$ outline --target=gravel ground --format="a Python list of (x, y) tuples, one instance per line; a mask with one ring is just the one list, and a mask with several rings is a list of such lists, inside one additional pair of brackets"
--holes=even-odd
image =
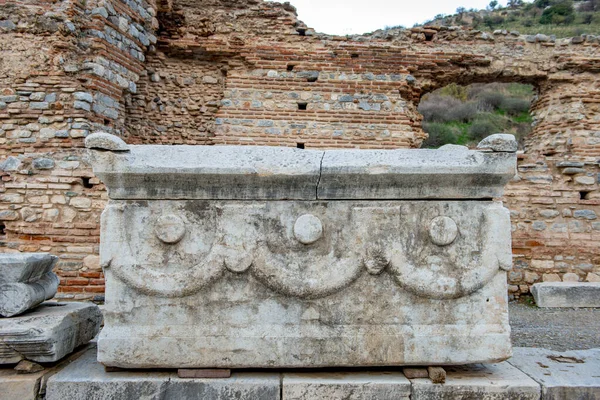
[(539, 308), (530, 304), (526, 301), (513, 302), (509, 303), (509, 317), (512, 330), (512, 341), (514, 347), (541, 347), (557, 351), (576, 350), (595, 348), (600, 348), (600, 309), (561, 309)]

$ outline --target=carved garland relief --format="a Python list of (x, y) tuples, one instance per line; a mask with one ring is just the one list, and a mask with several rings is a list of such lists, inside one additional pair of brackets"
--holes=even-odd
[(364, 202), (262, 202), (252, 203), (193, 201), (147, 201), (141, 202), (111, 201), (103, 215), (103, 226), (112, 231), (102, 233), (101, 257), (104, 267), (109, 268), (120, 280), (144, 294), (168, 297), (181, 297), (191, 295), (207, 287), (228, 271), (236, 274), (249, 273), (271, 290), (285, 295), (308, 299), (320, 298), (343, 290), (365, 272), (375, 276), (386, 271), (404, 289), (418, 296), (435, 299), (459, 298), (471, 294), (484, 286), (501, 270), (510, 270), (512, 260), (500, 254), (510, 254), (509, 214), (499, 203), (457, 202), (385, 202), (375, 205)]

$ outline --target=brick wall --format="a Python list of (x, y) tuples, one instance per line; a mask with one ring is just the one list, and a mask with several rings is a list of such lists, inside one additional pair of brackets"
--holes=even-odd
[(86, 2), (0, 1), (0, 48), (5, 56), (0, 64), (0, 156), (2, 183), (0, 190), (0, 251), (48, 251), (58, 255), (62, 298), (91, 298), (103, 292), (102, 272), (98, 264), (99, 216), (106, 202), (105, 188), (93, 175), (82, 150), (83, 138), (93, 130), (105, 130), (122, 136), (128, 143), (285, 145), (309, 148), (417, 148), (425, 137), (417, 107), (421, 95), (450, 83), (499, 82), (533, 83), (539, 93), (532, 107), (534, 126), (519, 161), (519, 171), (503, 198), (512, 213), (515, 268), (509, 275), (511, 297), (527, 292), (532, 283), (543, 280), (600, 280), (599, 221), (598, 161), (600, 157), (600, 47), (595, 36), (556, 40), (542, 35), (494, 34), (447, 28), (378, 31), (370, 35), (339, 37), (315, 33), (298, 21), (292, 6), (251, 0), (170, 1), (120, 0), (90, 0)]

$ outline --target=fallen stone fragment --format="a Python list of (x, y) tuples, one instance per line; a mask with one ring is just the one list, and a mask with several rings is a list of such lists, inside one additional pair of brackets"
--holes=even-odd
[(410, 400), (410, 381), (399, 372), (387, 372), (339, 372), (295, 373), (284, 373), (282, 381), (282, 399), (291, 400), (342, 399), (381, 399)]
[(445, 383), (446, 379), (446, 371), (441, 367), (428, 367), (427, 369), (429, 378), (432, 382), (437, 384), (441, 384)]
[(57, 291), (59, 280), (52, 270), (59, 257), (44, 253), (9, 253), (0, 255), (0, 316), (12, 317), (22, 313), (53, 297)]
[(128, 145), (120, 138), (114, 135), (104, 132), (96, 132), (86, 137), (85, 142), (86, 148), (95, 149), (107, 150), (112, 151), (129, 151)]
[(514, 136), (515, 135), (498, 133), (489, 136), (484, 139), (478, 144), (477, 149), (484, 150), (490, 150), (496, 152), (516, 152), (518, 148), (518, 145)]
[(231, 375), (231, 369), (178, 369), (177, 374), (179, 378), (210, 378), (214, 379), (219, 378), (229, 378)]
[(36, 363), (26, 360), (21, 360), (14, 369), (19, 373), (23, 374), (27, 374), (34, 373), (44, 370), (44, 367)]
[(404, 367), (403, 372), (406, 378), (410, 379), (421, 378), (427, 378), (429, 377), (429, 373), (427, 369), (425, 368), (405, 368)]
[(48, 302), (23, 315), (10, 318), (0, 318), (0, 364), (13, 364), (25, 360), (40, 362), (55, 362), (72, 352), (75, 348), (88, 342), (98, 333), (102, 317), (100, 310), (96, 305), (89, 303), (52, 303)]

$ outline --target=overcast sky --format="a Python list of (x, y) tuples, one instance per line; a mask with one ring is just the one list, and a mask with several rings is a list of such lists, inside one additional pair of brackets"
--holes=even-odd
[[(411, 27), (416, 23), (421, 23), (432, 18), (438, 14), (454, 14), (458, 7), (482, 9), (488, 5), (490, 0), (356, 0), (287, 0), (297, 8), (299, 18), (309, 26), (319, 32), (331, 34), (357, 34), (370, 32), (389, 26), (402, 25), (406, 27)], [(500, 4), (505, 5), (507, 0), (500, 0)], [(286, 0), (278, 0), (282, 2)]]

